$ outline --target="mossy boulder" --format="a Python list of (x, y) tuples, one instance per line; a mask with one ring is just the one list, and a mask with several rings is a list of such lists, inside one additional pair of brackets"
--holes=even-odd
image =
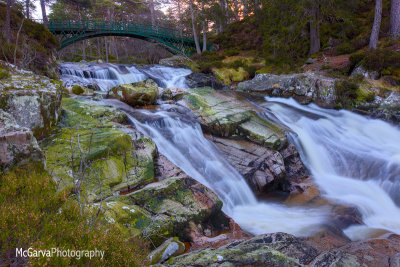
[[(222, 203), (216, 195), (209, 189), (190, 178), (169, 178), (158, 182), (149, 184), (141, 189), (125, 195), (114, 196), (108, 199), (108, 201), (114, 201), (123, 203), (129, 206), (139, 206), (149, 214), (153, 214), (148, 218), (152, 218), (142, 225), (146, 230), (143, 234), (149, 237), (153, 243), (159, 245), (166, 239), (175, 236), (186, 238), (185, 229), (191, 221), (198, 223), (206, 222), (213, 214), (221, 213)], [(134, 228), (143, 230), (140, 224), (135, 224)]]
[(271, 234), (261, 235), (248, 240), (237, 241), (218, 248), (208, 248), (195, 251), (171, 259), (163, 266), (278, 266), (303, 266), (309, 262), (318, 255), (318, 251), (314, 248), (306, 243), (304, 240), (285, 233), (275, 233)]
[(98, 210), (102, 204), (102, 218), (107, 222), (116, 226), (125, 237), (128, 238), (134, 236), (140, 236), (147, 226), (152, 223), (151, 215), (146, 211), (140, 207), (135, 205), (129, 205), (125, 203), (117, 201), (106, 201), (102, 203), (95, 203), (90, 205), (90, 209)]
[(249, 77), (249, 73), (242, 67), (240, 67), (236, 69), (234, 68), (212, 68), (212, 71), (215, 76), (226, 85), (231, 85), (233, 81), (234, 82), (239, 82), (243, 81)]
[(162, 65), (170, 67), (178, 67), (189, 68), (193, 70), (194, 71), (198, 70), (198, 67), (193, 61), (186, 57), (179, 55), (175, 55), (173, 56), (168, 58), (164, 58), (159, 61), (159, 64)]
[(156, 249), (151, 252), (148, 257), (150, 262), (150, 264), (154, 264), (163, 262), (168, 259), (172, 256), (177, 256), (181, 254), (185, 251), (185, 244), (181, 242), (180, 242), (178, 237), (172, 237), (167, 240), (160, 246)]
[(108, 92), (108, 97), (117, 99), (128, 104), (133, 107), (150, 105), (155, 104), (157, 97), (158, 97), (159, 89), (156, 83), (152, 80), (149, 79), (142, 82), (138, 82), (129, 84), (123, 84), (113, 88)]
[(198, 120), (206, 130), (214, 135), (224, 137), (237, 137), (246, 139), (266, 146), (272, 148), (282, 148), (287, 142), (285, 134), (281, 128), (272, 122), (258, 116), (253, 105), (246, 100), (231, 92), (216, 91), (210, 88), (189, 89), (188, 94), (184, 97), (185, 103), (199, 116)]
[(74, 85), (72, 88), (72, 92), (76, 95), (80, 95), (84, 93), (85, 91), (83, 87), (79, 85)]
[(151, 183), (154, 179), (154, 159), (156, 151), (154, 143), (149, 139), (132, 129), (128, 130), (119, 123), (126, 121), (126, 116), (115, 108), (96, 105), (88, 101), (67, 98), (63, 99), (63, 114), (59, 126), (54, 131), (50, 138), (43, 140), (41, 144), (48, 160), (47, 168), (51, 171), (60, 184), (60, 188), (73, 187), (74, 173), (78, 172), (82, 158), (90, 163), (90, 174), (83, 184), (85, 195), (89, 202), (99, 200), (120, 192), (127, 191)]
[(59, 116), (63, 87), (61, 83), (43, 76), (36, 75), (29, 71), (11, 69), (9, 78), (5, 80), (0, 80), (0, 108), (12, 115), (20, 127), (30, 128), (36, 137), (45, 135), (57, 122)]

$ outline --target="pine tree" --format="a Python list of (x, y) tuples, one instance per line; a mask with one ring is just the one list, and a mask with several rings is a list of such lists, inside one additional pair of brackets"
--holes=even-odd
[(391, 5), (390, 24), (390, 34), (392, 38), (396, 39), (400, 39), (400, 0), (391, 0)]
[(369, 48), (372, 49), (376, 49), (377, 47), (379, 36), (381, 24), (382, 16), (382, 0), (376, 0), (375, 11), (375, 16), (372, 30), (370, 38)]

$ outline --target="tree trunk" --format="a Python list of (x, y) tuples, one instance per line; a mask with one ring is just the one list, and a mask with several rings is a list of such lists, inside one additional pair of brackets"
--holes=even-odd
[(244, 0), (242, 1), (243, 5), (243, 14), (245, 18), (248, 14), (248, 1), (246, 0)]
[(236, 0), (234, 0), (234, 13), (233, 11), (235, 18), (235, 20), (238, 21), (239, 19), (239, 14), (238, 1)]
[(396, 39), (400, 39), (400, 0), (391, 0), (391, 5), (390, 24), (390, 34), (392, 38)]
[(192, 24), (193, 35), (196, 47), (196, 51), (200, 56), (201, 52), (201, 51), (199, 42), (195, 25), (195, 17), (193, 7), (193, 0), (190, 0), (190, 8)]
[[(202, 52), (203, 52), (207, 50), (207, 34), (206, 19), (204, 18), (202, 22), (203, 39), (203, 45)], [(202, 11), (204, 15), (205, 13), (204, 0), (202, 0)]]
[(3, 33), (6, 41), (9, 43), (11, 42), (11, 9), (13, 4), (13, 0), (7, 0), (6, 9), (6, 19), (4, 27), (4, 31)]
[(29, 19), (30, 19), (30, 0), (26, 0), (26, 18)]
[(85, 60), (86, 60), (86, 53), (85, 44), (85, 40), (83, 40), (82, 43), (82, 59)]
[(230, 9), (228, 5), (227, 0), (224, 0), (225, 11), (226, 23), (227, 25), (230, 24), (230, 18), (229, 11)]
[(320, 10), (319, 1), (317, 0), (313, 0), (312, 3), (311, 11), (310, 30), (310, 52), (309, 50), (310, 55), (312, 55), (320, 51), (320, 42), (319, 21), (319, 8)]
[(225, 9), (224, 9), (225, 7), (224, 2), (223, 0), (219, 0), (219, 5), (221, 9), (221, 14), (223, 14), (219, 19), (220, 22), (219, 27), (219, 32), (222, 32), (224, 29), (224, 25), (226, 22), (226, 18), (224, 17), (225, 15)]
[(377, 44), (378, 42), (380, 29), (382, 16), (382, 0), (376, 0), (375, 12), (375, 16), (372, 30), (370, 38), (369, 48), (371, 49), (375, 49), (377, 48)]
[(95, 38), (97, 39), (97, 55), (100, 60), (102, 54), (101, 51), (100, 42), (100, 38), (99, 37)]
[(43, 25), (47, 27), (48, 25), (48, 21), (46, 11), (45, 0), (40, 0), (41, 9), (42, 13)]
[(155, 26), (155, 19), (154, 4), (154, 0), (150, 0), (150, 9), (151, 21), (151, 25), (154, 26)]
[(180, 36), (182, 36), (183, 32), (183, 23), (181, 8), (181, 1), (179, 0), (177, 0), (178, 4), (178, 17), (179, 21), (178, 25), (179, 25), (178, 27), (180, 32)]
[(107, 64), (109, 61), (108, 50), (108, 46), (107, 37), (104, 37), (105, 48), (106, 60)]

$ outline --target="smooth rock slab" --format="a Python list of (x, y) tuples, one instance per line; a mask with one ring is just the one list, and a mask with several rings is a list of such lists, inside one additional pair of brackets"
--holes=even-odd
[(272, 148), (278, 149), (285, 146), (287, 142), (286, 136), (283, 130), (277, 125), (257, 115), (255, 111), (256, 107), (242, 97), (232, 92), (228, 92), (216, 91), (210, 88), (200, 88), (187, 91), (189, 92), (184, 98), (184, 103), (194, 111), (198, 117), (197, 119), (206, 131), (216, 136), (223, 137), (235, 137), (245, 139)]

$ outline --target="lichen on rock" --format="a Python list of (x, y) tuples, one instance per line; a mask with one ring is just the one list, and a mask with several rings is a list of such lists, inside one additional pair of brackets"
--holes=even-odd
[(61, 83), (43, 76), (36, 75), (29, 71), (20, 70), (16, 69), (12, 69), (10, 77), (5, 80), (0, 80), (0, 108), (11, 114), (19, 125), (31, 129), (36, 137), (44, 136), (56, 123), (59, 117), (63, 87)]

